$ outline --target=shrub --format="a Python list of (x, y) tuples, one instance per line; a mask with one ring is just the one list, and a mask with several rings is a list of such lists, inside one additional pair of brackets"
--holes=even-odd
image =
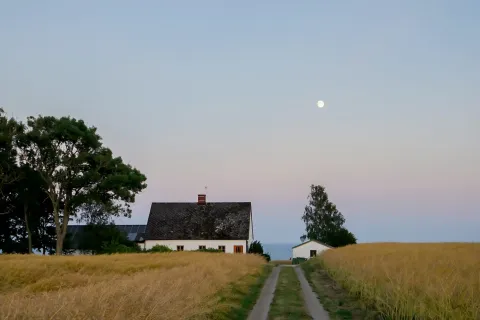
[(253, 241), (250, 245), (248, 251), (249, 254), (256, 254), (261, 256), (265, 258), (267, 261), (268, 263), (271, 259), (270, 254), (268, 253), (264, 253), (263, 246), (260, 241)]
[(155, 245), (149, 250), (146, 251), (148, 252), (159, 253), (172, 252), (173, 250), (168, 247), (169, 246), (161, 245)]
[(271, 257), (269, 253), (265, 253), (261, 255), (268, 261), (266, 262), (269, 262), (271, 261)]
[(211, 248), (207, 248), (205, 249), (198, 249), (194, 251), (199, 252), (208, 252), (215, 253), (222, 252), (223, 254), (223, 251), (217, 249)]
[(116, 241), (112, 241), (110, 242), (105, 242), (103, 243), (101, 253), (104, 254), (125, 253), (135, 253), (140, 251), (140, 249), (138, 245), (132, 246), (128, 246), (124, 244), (119, 243)]
[(303, 262), (307, 261), (307, 259), (302, 257), (296, 257), (298, 258), (293, 258), (292, 260), (292, 264), (299, 264)]
[(261, 245), (260, 241), (253, 241), (250, 245), (249, 250), (248, 248), (248, 253), (264, 255), (262, 254), (264, 253), (262, 243)]

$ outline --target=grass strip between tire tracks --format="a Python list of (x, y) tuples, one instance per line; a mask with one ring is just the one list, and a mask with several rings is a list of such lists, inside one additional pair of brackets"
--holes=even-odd
[(290, 267), (281, 268), (273, 301), (270, 307), (269, 318), (271, 320), (285, 320), (290, 319), (294, 320), (307, 319), (311, 319), (306, 310), (301, 285), (294, 268)]
[(200, 317), (197, 319), (227, 320), (245, 320), (257, 301), (266, 280), (270, 274), (274, 266), (265, 263), (260, 272), (254, 275), (250, 275), (245, 277), (240, 281), (230, 285), (217, 294), (217, 298), (218, 307), (214, 308), (212, 312), (206, 315)]

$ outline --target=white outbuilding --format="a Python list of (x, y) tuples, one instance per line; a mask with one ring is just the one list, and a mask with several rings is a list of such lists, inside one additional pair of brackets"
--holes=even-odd
[(318, 255), (322, 252), (326, 250), (333, 248), (325, 244), (315, 240), (310, 240), (293, 247), (292, 250), (292, 259), (295, 258), (304, 258), (308, 259), (312, 257), (314, 257)]

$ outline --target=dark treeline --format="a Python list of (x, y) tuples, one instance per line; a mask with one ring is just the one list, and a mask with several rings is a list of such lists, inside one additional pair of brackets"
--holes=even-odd
[(74, 118), (45, 116), (28, 117), (24, 122), (9, 118), (0, 108), (0, 250), (4, 253), (31, 253), (35, 250), (47, 254), (63, 254), (68, 248), (67, 226), (70, 221), (82, 222), (94, 225), (104, 225), (110, 223), (115, 216), (131, 216), (130, 204), (135, 201), (135, 196), (146, 187), (146, 177), (138, 170), (127, 164), (119, 157), (114, 157), (110, 149), (104, 146), (96, 128), (87, 126), (83, 121)]

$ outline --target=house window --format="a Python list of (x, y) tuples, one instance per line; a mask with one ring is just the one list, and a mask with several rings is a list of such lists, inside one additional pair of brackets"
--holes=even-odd
[(243, 246), (234, 246), (234, 253), (243, 253)]
[(200, 245), (199, 248), (199, 250), (206, 250), (206, 246), (204, 245)]
[(223, 251), (221, 252), (225, 252), (225, 246), (218, 246), (218, 250)]
[(310, 250), (310, 257), (315, 257), (317, 252), (316, 250)]
[(177, 251), (184, 251), (184, 246), (182, 245), (178, 245), (177, 247)]

